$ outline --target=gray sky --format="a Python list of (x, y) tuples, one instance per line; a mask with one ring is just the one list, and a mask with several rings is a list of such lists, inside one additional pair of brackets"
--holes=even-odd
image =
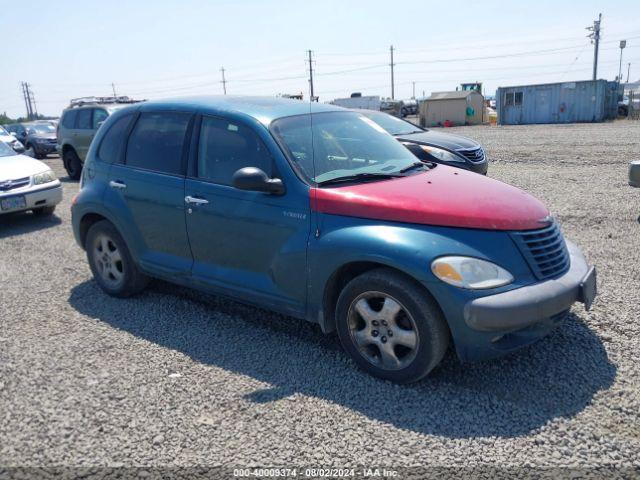
[(390, 96), (389, 47), (392, 43), (396, 50), (396, 98), (409, 98), (412, 94), (412, 82), (416, 82), (416, 94), (453, 89), (462, 82), (483, 81), (486, 94), (494, 94), (497, 86), (590, 79), (593, 53), (585, 28), (602, 12), (603, 16), (599, 77), (613, 80), (618, 73), (619, 39), (628, 39), (623, 59), (623, 76), (626, 80), (627, 62), (631, 62), (631, 80), (640, 78), (640, 25), (633, 21), (640, 17), (638, 0), (504, 2), (487, 0), (479, 2), (344, 0), (305, 1), (213, 0), (106, 2), (52, 0), (18, 3), (0, 0), (0, 30), (5, 38), (0, 79), (0, 110), (14, 116), (26, 114), (19, 82), (31, 83), (39, 113), (58, 116), (71, 97), (111, 94), (111, 82), (115, 83), (117, 93), (142, 98), (157, 98), (199, 94), (222, 94), (220, 67), (225, 66), (229, 94), (249, 94), (308, 93), (308, 66), (305, 61), (308, 48), (314, 50), (315, 90), (323, 102), (355, 92)]

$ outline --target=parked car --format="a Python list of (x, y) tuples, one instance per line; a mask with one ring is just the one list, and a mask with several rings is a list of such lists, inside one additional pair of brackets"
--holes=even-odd
[(144, 290), (149, 277), (157, 277), (319, 323), (324, 333), (336, 330), (342, 345), (357, 365), (374, 375), (400, 383), (421, 379), (441, 361), (451, 337), (459, 357), (465, 361), (495, 357), (528, 345), (554, 329), (577, 300), (589, 308), (596, 294), (595, 274), (576, 245), (565, 240), (557, 223), (541, 202), (515, 187), (464, 170), (419, 161), (371, 119), (359, 113), (331, 105), (261, 97), (237, 98), (224, 96), (148, 102), (119, 110), (108, 118), (89, 149), (78, 195), (72, 200), (72, 221), (75, 238), (86, 254), (96, 282), (108, 294), (124, 298)]
[(402, 118), (406, 117), (410, 115), (418, 115), (418, 102), (414, 99), (410, 99), (408, 100), (404, 100), (401, 109), (401, 116)]
[(486, 175), (488, 168), (488, 161), (485, 153), (481, 145), (474, 141), (462, 136), (425, 129), (414, 124), (382, 112), (367, 110), (362, 110), (361, 113), (372, 120), (399, 141), (417, 157), (423, 161), (440, 163)]
[(6, 143), (0, 142), (0, 214), (31, 210), (35, 215), (52, 215), (57, 205), (62, 199), (62, 186), (54, 173), (45, 163), (27, 156), (18, 154)]
[(14, 133), (17, 139), (24, 144), (26, 150), (31, 150), (36, 158), (40, 159), (45, 157), (49, 154), (55, 152), (57, 143), (56, 132), (55, 128), (51, 124), (38, 122), (28, 122), (24, 123), (18, 123), (6, 125), (6, 129), (11, 133)]
[(15, 135), (10, 134), (6, 129), (0, 126), (0, 142), (7, 144), (17, 153), (23, 153), (25, 150), (24, 145), (17, 139)]
[(98, 129), (107, 118), (111, 114), (118, 109), (135, 102), (127, 97), (88, 97), (73, 100), (69, 108), (65, 109), (62, 114), (57, 128), (58, 144), (58, 152), (62, 158), (64, 166), (70, 178), (76, 180), (80, 178), (84, 161), (92, 141)]

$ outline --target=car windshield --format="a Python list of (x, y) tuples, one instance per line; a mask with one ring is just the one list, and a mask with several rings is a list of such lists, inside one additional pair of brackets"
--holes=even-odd
[(29, 133), (30, 132), (39, 133), (41, 134), (54, 133), (56, 130), (54, 126), (50, 124), (33, 124), (28, 126)]
[(0, 142), (0, 157), (4, 157), (17, 155), (16, 153), (10, 146), (3, 142)]
[(411, 123), (388, 114), (381, 112), (366, 111), (368, 112), (363, 112), (364, 115), (372, 120), (383, 128), (392, 135), (405, 135), (413, 133), (420, 133), (424, 131), (415, 125)]
[(346, 111), (344, 112), (331, 112), (285, 117), (277, 120), (272, 124), (271, 131), (285, 148), (296, 168), (311, 182), (322, 183), (345, 177), (360, 176), (369, 178), (377, 176), (391, 176), (399, 174), (416, 162), (416, 158), (404, 147), (375, 122), (360, 113)]

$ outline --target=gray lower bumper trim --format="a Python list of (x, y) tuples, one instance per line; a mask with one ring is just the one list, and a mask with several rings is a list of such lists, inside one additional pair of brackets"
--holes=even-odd
[(571, 260), (570, 269), (561, 277), (502, 293), (476, 299), (471, 301), (465, 305), (464, 312), (465, 321), (469, 327), (481, 331), (500, 331), (521, 329), (566, 310), (575, 302), (581, 300), (581, 283), (590, 268), (581, 252), (577, 246), (567, 241), (567, 245)]

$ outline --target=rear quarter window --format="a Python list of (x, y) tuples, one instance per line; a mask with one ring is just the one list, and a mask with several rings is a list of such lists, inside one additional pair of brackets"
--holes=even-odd
[(64, 115), (62, 119), (61, 123), (63, 127), (71, 129), (74, 128), (76, 118), (77, 114), (77, 110), (68, 110)]
[(109, 163), (115, 163), (119, 161), (126, 134), (133, 115), (129, 114), (118, 119), (108, 127), (108, 129), (101, 142), (98, 152), (98, 158), (102, 161)]

